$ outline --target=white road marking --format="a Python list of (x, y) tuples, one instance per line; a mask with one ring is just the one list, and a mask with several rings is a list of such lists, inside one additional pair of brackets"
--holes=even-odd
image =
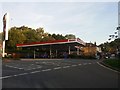
[(3, 76), (5, 77), (0, 77), (0, 79), (3, 79), (11, 77), (13, 76)]
[(71, 66), (65, 66), (62, 68), (69, 68)]
[(12, 75), (15, 76), (20, 76), (18, 75)]
[(52, 69), (50, 69), (41, 70), (44, 72), (45, 71), (50, 71)]
[(61, 65), (56, 65), (59, 66)]
[(26, 70), (33, 70), (38, 68), (31, 68), (29, 69), (23, 69)]
[[(7, 78), (20, 76), (30, 74), (41, 72), (42, 71), (32, 71), (34, 72), (24, 73), (13, 75), (8, 76), (0, 77), (0, 79), (4, 79)], [(47, 69), (45, 70), (41, 70), (44, 71), (50, 71), (52, 69)]]
[(33, 74), (33, 73), (37, 73), (42, 71), (32, 71), (34, 72), (29, 72)]
[(76, 65), (72, 65), (72, 67), (78, 66)]
[(41, 68), (43, 67), (39, 67), (35, 68), (25, 69), (23, 70), (32, 70)]
[[(34, 73), (45, 72), (45, 71), (50, 71), (54, 69), (56, 70), (56, 69), (61, 69), (61, 68), (69, 68), (69, 67), (75, 67), (79, 65), (86, 65), (86, 64), (92, 64), (92, 63), (84, 63), (82, 64), (81, 63), (76, 65), (71, 65), (71, 66), (68, 66), (68, 65), (70, 65), (70, 64), (66, 64), (67, 66), (63, 66), (63, 67), (56, 67), (52, 69), (44, 69), (44, 70), (39, 70), (39, 71), (32, 71), (32, 72), (28, 72), (28, 73), (21, 73), (22, 74), (10, 75), (10, 76), (4, 76), (4, 77), (0, 77), (0, 79), (10, 78), (10, 77), (17, 77), (17, 76), (27, 75), (27, 74), (34, 74)], [(29, 69), (26, 69), (26, 70), (33, 70), (33, 69), (38, 69), (38, 68), (41, 68), (43, 66), (37, 65), (37, 68), (29, 68)], [(16, 68), (16, 69), (24, 69), (25, 70), (25, 69), (24, 69), (25, 67), (24, 68), (14, 67), (14, 66), (6, 65), (7, 67)], [(45, 64), (50, 64), (45, 62), (41, 62)], [(35, 63), (40, 63), (40, 62), (35, 62)], [(36, 65), (36, 64), (31, 64), (31, 65)], [(60, 66), (60, 64), (57, 64), (58, 66)], [(52, 63), (53, 65), (54, 63)], [(99, 64), (98, 62), (97, 63)], [(93, 63), (93, 64), (95, 64)], [(50, 63), (51, 64), (51, 63)]]
[(57, 70), (55, 69), (61, 69), (61, 67), (57, 67), (53, 69)]
[(18, 74), (19, 76), (29, 74), (27, 73), (21, 73), (23, 74)]
[(0, 79), (3, 79), (13, 77), (24, 75), (29, 74), (27, 73), (24, 73), (20, 74), (12, 75), (8, 76), (0, 77)]
[(77, 65), (81, 65), (83, 64), (79, 64)]
[(16, 66), (4, 65), (7, 67), (18, 69), (22, 69), (24, 68), (14, 67)]
[(42, 68), (42, 66), (38, 66), (37, 68)]
[(24, 68), (17, 68), (22, 70)]

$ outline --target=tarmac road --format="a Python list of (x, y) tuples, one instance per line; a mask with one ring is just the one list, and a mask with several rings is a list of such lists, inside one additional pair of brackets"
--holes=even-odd
[(2, 79), (2, 87), (5, 88), (118, 88), (118, 73), (103, 67), (100, 65), (98, 60), (81, 60), (77, 59), (79, 60), (43, 60), (25, 61), (14, 61), (7, 63), (3, 63), (2, 76), (0, 79)]

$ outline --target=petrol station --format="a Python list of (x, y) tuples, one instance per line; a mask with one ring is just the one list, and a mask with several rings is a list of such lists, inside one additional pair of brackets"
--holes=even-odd
[(22, 48), (22, 50), (26, 50), (28, 52), (21, 54), (21, 57), (28, 58), (35, 58), (33, 59), (38, 58), (62, 58), (66, 56), (66, 58), (68, 54), (69, 55), (73, 54), (80, 55), (81, 51), (81, 47), (85, 46), (86, 43), (82, 40), (78, 38), (77, 39), (73, 39), (57, 40), (52, 41), (40, 42), (36, 42), (21, 44), (16, 44), (17, 48)]

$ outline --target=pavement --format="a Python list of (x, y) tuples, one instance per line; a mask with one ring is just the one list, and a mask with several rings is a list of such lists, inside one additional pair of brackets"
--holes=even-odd
[(102, 67), (99, 62), (101, 61), (97, 60), (91, 60), (73, 59), (67, 59), (47, 60), (29, 60), (25, 59), (27, 60), (13, 60), (9, 62), (3, 62), (2, 67), (2, 77), (0, 77), (0, 80), (2, 80), (2, 87), (5, 88), (118, 88), (118, 73), (106, 68)]
[[(2, 58), (0, 58), (0, 77), (2, 77)], [(2, 89), (2, 80), (0, 78), (0, 90)]]

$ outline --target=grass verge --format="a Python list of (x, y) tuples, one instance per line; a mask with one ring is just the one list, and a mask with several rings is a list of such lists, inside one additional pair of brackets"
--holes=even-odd
[(112, 69), (116, 70), (120, 72), (120, 59), (105, 59), (107, 60), (103, 60), (102, 63), (103, 64), (108, 67)]

